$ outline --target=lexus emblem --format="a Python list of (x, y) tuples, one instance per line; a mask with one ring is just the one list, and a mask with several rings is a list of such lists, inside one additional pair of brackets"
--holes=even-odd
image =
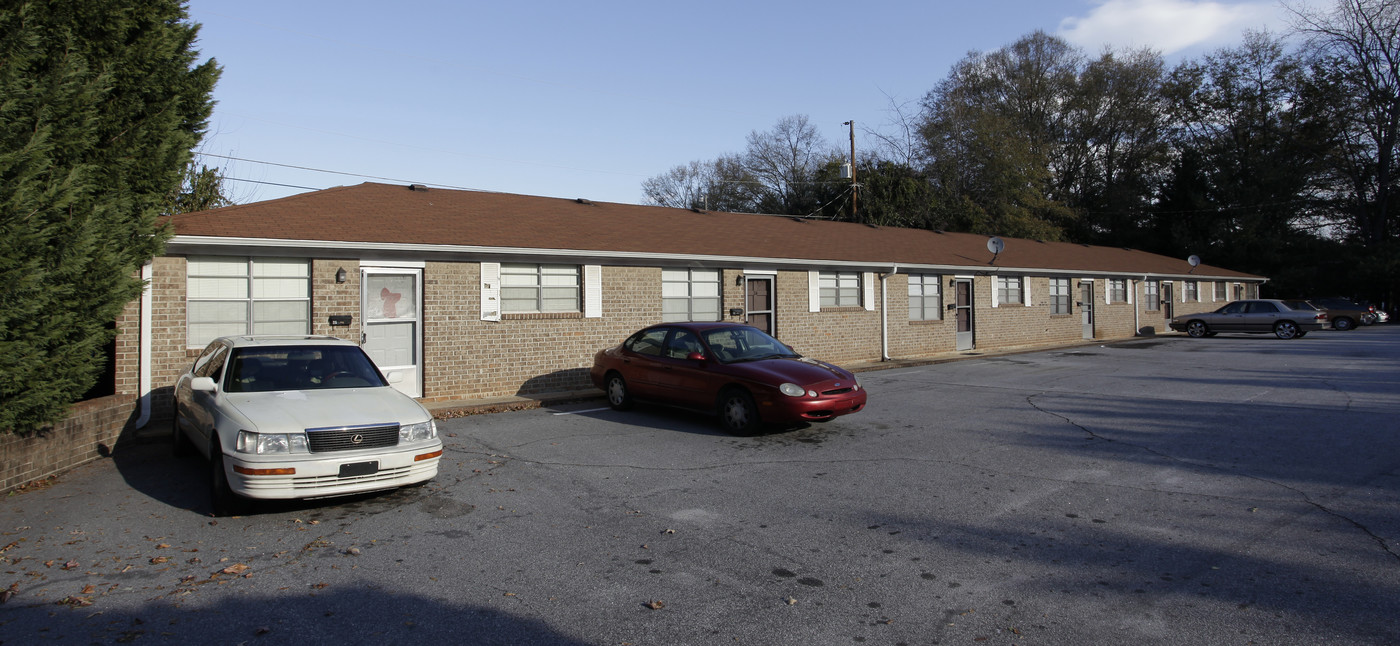
[(363, 435), (359, 434), (353, 434), (350, 439), (351, 443), (356, 445), (361, 444), (364, 440)]

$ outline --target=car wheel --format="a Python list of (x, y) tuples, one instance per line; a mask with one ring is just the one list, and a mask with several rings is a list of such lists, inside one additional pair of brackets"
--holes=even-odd
[(1191, 321), (1187, 324), (1186, 331), (1189, 336), (1195, 338), (1200, 338), (1209, 335), (1209, 330), (1205, 323), (1201, 321)]
[(620, 374), (613, 372), (608, 375), (606, 382), (606, 391), (609, 404), (615, 410), (623, 411), (631, 408), (633, 404), (633, 400), (625, 380)]
[(1291, 321), (1278, 321), (1274, 327), (1274, 333), (1280, 339), (1293, 339), (1299, 336), (1300, 331), (1297, 325)]
[(174, 457), (185, 457), (192, 453), (192, 444), (182, 431), (179, 422), (179, 417), (178, 404), (172, 406), (171, 429), (171, 439), (172, 445), (171, 452)]
[(1341, 317), (1334, 320), (1333, 325), (1334, 329), (1342, 331), (1347, 331), (1355, 328), (1355, 323), (1352, 319), (1345, 317)]
[(249, 505), (247, 499), (234, 492), (230, 487), (224, 467), (223, 455), (217, 444), (217, 438), (215, 438), (216, 445), (210, 460), (211, 492), (211, 504), (214, 515), (220, 517), (237, 515), (247, 512)]
[(1306, 336), (1307, 335), (1307, 331), (1299, 331), (1294, 338), (1302, 338)]
[(747, 391), (736, 388), (732, 388), (725, 391), (720, 397), (719, 414), (721, 423), (728, 433), (739, 436), (749, 436), (754, 434), (759, 430), (761, 423), (756, 406), (751, 395)]

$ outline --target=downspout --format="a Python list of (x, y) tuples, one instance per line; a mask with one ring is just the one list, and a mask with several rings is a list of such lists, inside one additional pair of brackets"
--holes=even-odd
[(150, 261), (142, 266), (141, 275), (144, 285), (140, 303), (139, 344), (139, 374), (138, 378), (139, 414), (133, 425), (140, 430), (150, 421), (151, 411), (151, 395), (150, 391), (151, 377), (151, 360), (152, 288), (153, 266)]
[(892, 275), (898, 273), (898, 263), (892, 265), (890, 272), (881, 275), (881, 362), (890, 360), (889, 352), (888, 323), (888, 298), (887, 279)]
[(1133, 287), (1134, 309), (1134, 313), (1135, 331), (1134, 336), (1142, 336), (1142, 329), (1140, 317), (1141, 311), (1141, 306), (1143, 295), (1139, 294), (1137, 288), (1146, 282), (1146, 275)]

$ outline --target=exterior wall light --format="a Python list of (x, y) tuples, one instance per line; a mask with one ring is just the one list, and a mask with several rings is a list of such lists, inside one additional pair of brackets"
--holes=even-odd
[(347, 279), (347, 271), (342, 267), (337, 270), (335, 275), (335, 279), (336, 283), (345, 283)]

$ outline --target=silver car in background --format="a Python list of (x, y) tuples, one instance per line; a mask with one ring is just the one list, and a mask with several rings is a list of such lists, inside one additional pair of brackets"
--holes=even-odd
[(1206, 337), (1225, 332), (1252, 333), (1271, 333), (1282, 339), (1301, 338), (1309, 332), (1323, 329), (1327, 324), (1328, 314), (1304, 300), (1286, 300), (1256, 299), (1231, 302), (1212, 312), (1180, 315), (1172, 319), (1169, 325), (1175, 331), (1183, 331), (1195, 338)]

